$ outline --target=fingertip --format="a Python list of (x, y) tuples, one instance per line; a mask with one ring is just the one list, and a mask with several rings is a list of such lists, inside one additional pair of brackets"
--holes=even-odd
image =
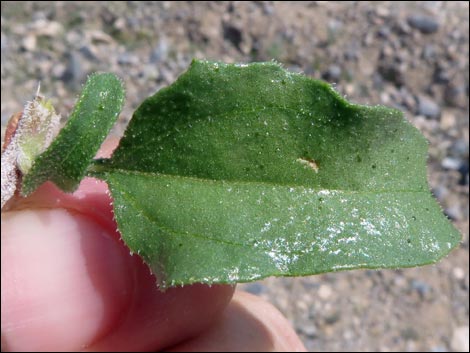
[(234, 352), (251, 351), (294, 351), (303, 352), (307, 350), (285, 317), (273, 306), (260, 298), (244, 292), (236, 291), (231, 302), (219, 320), (212, 325), (210, 329), (200, 336), (173, 347), (170, 351), (187, 352), (209, 351), (213, 352), (228, 351)]
[(25, 210), (2, 213), (1, 259), (2, 345), (3, 350), (37, 351), (100, 350), (104, 351), (127, 350), (151, 350), (162, 349), (192, 337), (203, 330), (215, 320), (230, 301), (234, 288), (230, 286), (214, 286), (196, 285), (170, 289), (163, 293), (157, 289), (156, 280), (147, 267), (138, 256), (130, 256), (129, 251), (116, 236), (85, 215), (63, 209)]
[(39, 350), (79, 350), (97, 340), (111, 329), (113, 324), (126, 309), (132, 293), (132, 269), (122, 246), (100, 226), (86, 217), (60, 209), (53, 210), (26, 210), (2, 214), (1, 262), (2, 342), (10, 350), (30, 351)]

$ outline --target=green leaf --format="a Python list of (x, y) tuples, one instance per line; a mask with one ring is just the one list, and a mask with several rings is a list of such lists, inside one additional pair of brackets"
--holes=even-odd
[(91, 75), (88, 79), (81, 95), (66, 125), (46, 151), (39, 155), (35, 160), (31, 169), (23, 180), (22, 195), (28, 195), (44, 182), (48, 180), (52, 181), (64, 191), (74, 191), (78, 186), (81, 180), (86, 175), (86, 171), (99, 148), (114, 124), (121, 110), (124, 100), (124, 90), (120, 79), (109, 73)]
[(345, 101), (329, 85), (285, 70), (275, 63), (258, 63), (247, 65), (230, 65), (194, 60), (190, 69), (172, 85), (144, 101), (135, 114), (112, 159), (96, 162), (93, 174), (108, 181), (114, 201), (114, 212), (123, 238), (131, 250), (141, 255), (156, 274), (161, 287), (195, 283), (224, 283), (245, 282), (269, 276), (294, 276), (357, 268), (387, 268), (408, 267), (436, 262), (460, 242), (460, 235), (444, 216), (429, 191), (426, 178), (426, 142), (420, 133), (405, 120), (399, 111), (381, 107), (358, 106)]

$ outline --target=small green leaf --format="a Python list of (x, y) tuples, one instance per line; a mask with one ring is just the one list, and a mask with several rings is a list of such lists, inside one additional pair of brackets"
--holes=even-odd
[(459, 243), (460, 236), (444, 216), (429, 191), (426, 178), (426, 141), (416, 129), (406, 122), (400, 112), (389, 108), (359, 106), (346, 102), (328, 84), (286, 71), (274, 63), (258, 63), (247, 65), (228, 65), (212, 62), (194, 61), (189, 70), (172, 85), (144, 101), (136, 112), (118, 148), (111, 159), (97, 162), (93, 169), (95, 175), (107, 181), (114, 199), (114, 212), (123, 238), (131, 250), (141, 255), (156, 274), (161, 287), (195, 283), (229, 283), (249, 281), (269, 276), (294, 276), (357, 268), (387, 268), (408, 267), (436, 262)]
[(84, 89), (66, 125), (46, 151), (36, 158), (31, 169), (23, 180), (22, 195), (28, 195), (44, 182), (48, 180), (52, 181), (64, 191), (74, 191), (84, 176), (93, 158), (115, 122), (123, 105), (124, 97), (124, 91), (121, 81), (113, 74), (105, 73), (91, 75), (86, 82)]

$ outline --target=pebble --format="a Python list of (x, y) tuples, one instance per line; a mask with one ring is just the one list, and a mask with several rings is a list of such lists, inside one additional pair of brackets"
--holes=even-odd
[(341, 69), (342, 68), (337, 65), (331, 65), (327, 70), (327, 71), (323, 73), (323, 78), (330, 81), (337, 82), (340, 80), (342, 71)]
[(415, 328), (411, 327), (404, 327), (400, 332), (402, 338), (406, 340), (410, 340), (415, 341), (419, 339), (419, 333)]
[(84, 45), (79, 48), (79, 52), (83, 55), (83, 57), (91, 61), (98, 62), (99, 62), (99, 59), (96, 53), (96, 50), (94, 46)]
[(435, 18), (426, 15), (416, 14), (417, 15), (412, 15), (407, 17), (407, 22), (411, 27), (416, 29), (423, 33), (428, 34), (434, 33), (438, 31), (439, 25)]
[(378, 68), (378, 72), (380, 73), (384, 80), (394, 83), (397, 86), (401, 86), (405, 84), (405, 76), (401, 68), (395, 63), (385, 63), (385, 62), (380, 64)]
[(37, 41), (36, 36), (32, 35), (28, 35), (22, 40), (21, 45), (22, 48), (27, 51), (33, 51), (36, 49)]
[(156, 47), (152, 50), (150, 55), (149, 60), (150, 63), (154, 63), (163, 62), (167, 60), (168, 52), (168, 44), (165, 38), (161, 38), (158, 43)]
[(2, 54), (4, 50), (7, 49), (10, 43), (9, 44), (9, 40), (6, 35), (5, 36), (3, 32), (1, 34), (0, 47), (2, 52)]
[(444, 213), (452, 220), (460, 220), (463, 218), (463, 214), (460, 206), (456, 204), (453, 204), (449, 207), (445, 208)]
[(332, 294), (332, 287), (326, 284), (322, 284), (318, 290), (318, 295), (321, 299), (326, 300), (330, 298)]
[(331, 313), (325, 315), (324, 319), (326, 324), (328, 325), (332, 325), (338, 322), (341, 318), (341, 312), (338, 310)]
[(469, 163), (467, 159), (466, 161), (464, 161), (459, 169), (460, 176), (459, 185), (465, 186), (463, 185), (469, 185)]
[(442, 167), (449, 170), (459, 170), (461, 166), (462, 163), (461, 160), (453, 157), (446, 157), (442, 160), (441, 165)]
[(249, 283), (244, 285), (243, 290), (252, 294), (256, 295), (260, 295), (266, 292), (266, 288), (263, 284), (256, 282), (252, 282), (254, 283)]
[(465, 271), (460, 267), (454, 267), (452, 271), (453, 276), (458, 280), (463, 280), (465, 277)]
[(175, 78), (175, 76), (172, 70), (170, 70), (163, 66), (163, 67), (160, 68), (159, 75), (158, 79), (162, 81), (166, 84), (170, 84), (174, 82)]
[(65, 70), (61, 78), (64, 82), (73, 85), (79, 85), (81, 80), (84, 75), (82, 68), (81, 58), (78, 52), (73, 51), (68, 53), (67, 54), (68, 62)]
[(438, 185), (437, 187), (433, 188), (432, 192), (437, 199), (441, 202), (446, 198), (449, 193), (449, 192), (448, 188), (442, 185)]
[(440, 118), (441, 110), (438, 104), (431, 99), (425, 96), (419, 96), (418, 99), (418, 104), (417, 113), (430, 119), (436, 119)]
[(398, 20), (394, 26), (391, 28), (395, 31), (394, 32), (401, 36), (405, 36), (410, 34), (411, 30), (411, 29), (407, 22), (406, 22), (402, 20)]
[(101, 44), (99, 43), (108, 44), (113, 44), (114, 40), (111, 36), (102, 31), (98, 30), (90, 30), (86, 32), (86, 35), (91, 42), (95, 44)]
[(441, 129), (446, 130), (453, 128), (455, 125), (456, 127), (456, 118), (454, 114), (448, 110), (443, 110), (441, 115), (440, 124)]
[(469, 326), (462, 326), (458, 327), (454, 330), (451, 343), (451, 347), (453, 351), (462, 352), (468, 352), (469, 350)]
[(148, 80), (157, 80), (159, 76), (159, 72), (158, 67), (157, 65), (152, 64), (148, 63), (150, 64), (146, 64), (142, 69), (141, 74), (143, 79)]
[(468, 159), (469, 153), (469, 147), (468, 140), (461, 138), (454, 142), (451, 146), (451, 152), (466, 159)]
[(430, 60), (435, 59), (437, 55), (436, 49), (434, 45), (432, 44), (426, 44), (423, 49), (422, 56), (423, 59)]
[(310, 338), (315, 338), (317, 335), (317, 329), (314, 323), (305, 323), (303, 324), (298, 326), (297, 329), (298, 332)]
[(63, 29), (62, 25), (58, 22), (53, 21), (49, 21), (45, 19), (41, 19), (33, 23), (33, 29), (36, 36), (42, 36), (55, 37), (59, 35), (63, 30)]
[(414, 278), (411, 282), (411, 288), (417, 291), (421, 299), (423, 299), (427, 297), (430, 293), (432, 288), (426, 283), (423, 281), (415, 279)]
[(223, 37), (230, 42), (238, 49), (240, 49), (240, 46), (243, 39), (242, 31), (236, 27), (232, 25), (227, 23), (223, 23)]
[(444, 100), (448, 105), (456, 107), (464, 107), (468, 102), (468, 96), (466, 93), (466, 87), (463, 85), (457, 85), (452, 82), (449, 82), (444, 91)]
[(133, 54), (126, 52), (121, 54), (120, 54), (117, 59), (117, 63), (120, 65), (137, 65), (139, 62), (139, 60), (137, 56)]
[(439, 84), (446, 84), (450, 82), (450, 75), (448, 71), (445, 68), (437, 67), (435, 71), (434, 70), (433, 79), (434, 83)]
[(387, 39), (390, 35), (391, 34), (391, 30), (390, 27), (383, 25), (385, 26), (380, 27), (377, 33), (379, 38)]

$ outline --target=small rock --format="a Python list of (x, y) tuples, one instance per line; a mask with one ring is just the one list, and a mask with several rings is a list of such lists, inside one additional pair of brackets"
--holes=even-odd
[(377, 34), (379, 38), (383, 38), (385, 39), (389, 37), (391, 32), (391, 31), (390, 27), (383, 25), (385, 26), (381, 26), (378, 31)]
[(223, 25), (223, 37), (234, 45), (237, 49), (241, 50), (240, 47), (241, 43), (243, 39), (242, 31), (233, 25), (224, 22)]
[(91, 30), (86, 32), (86, 36), (88, 37), (89, 41), (95, 44), (103, 43), (104, 44), (111, 44), (114, 42), (113, 38), (104, 32), (99, 30)]
[(157, 80), (159, 76), (159, 71), (157, 65), (148, 64), (144, 66), (141, 72), (142, 77), (146, 80), (150, 81), (151, 80)]
[(49, 21), (45, 19), (42, 19), (35, 22), (34, 22), (33, 26), (35, 35), (40, 36), (55, 37), (60, 34), (63, 30), (63, 29), (62, 25), (58, 22), (53, 21)]
[(462, 163), (461, 160), (453, 157), (446, 157), (442, 160), (441, 165), (442, 167), (449, 170), (459, 170), (461, 166)]
[(73, 85), (78, 85), (84, 75), (82, 68), (81, 58), (77, 51), (67, 52), (66, 57), (68, 60), (66, 68), (61, 78), (63, 82)]
[(168, 46), (167, 42), (165, 38), (161, 38), (158, 43), (158, 44), (152, 51), (149, 58), (149, 62), (151, 63), (155, 63), (162, 62), (166, 60), (168, 55)]
[(463, 218), (463, 214), (461, 209), (459, 205), (453, 204), (452, 206), (445, 208), (444, 212), (448, 217), (449, 219), (454, 220), (460, 220)]
[(390, 16), (390, 11), (388, 7), (379, 5), (376, 5), (375, 12), (377, 16), (384, 18), (386, 18)]
[(263, 13), (265, 15), (269, 16), (273, 14), (275, 10), (273, 6), (267, 2), (263, 2), (265, 1), (261, 2)]
[(468, 352), (469, 350), (469, 326), (462, 326), (458, 327), (454, 330), (451, 343), (451, 347), (453, 351), (464, 352)]
[(468, 160), (466, 161), (464, 161), (458, 171), (459, 171), (460, 175), (459, 185), (464, 185), (462, 186), (469, 185), (469, 165)]
[(466, 104), (468, 100), (468, 96), (466, 93), (466, 87), (463, 85), (456, 85), (451, 82), (449, 82), (449, 83), (446, 87), (444, 93), (444, 99), (447, 104), (451, 106), (460, 107), (464, 107)]
[(406, 93), (408, 94), (401, 93), (401, 103), (406, 107), (408, 111), (415, 111), (416, 109), (416, 102), (413, 96), (408, 92)]
[(318, 295), (321, 299), (326, 300), (330, 298), (332, 293), (332, 289), (331, 286), (324, 284), (322, 285), (321, 285), (318, 291)]
[(402, 35), (402, 36), (410, 34), (411, 30), (410, 26), (404, 21), (402, 20), (398, 20), (392, 28), (394, 32), (398, 34), (398, 35)]
[(3, 31), (1, 34), (0, 47), (3, 54), (4, 50), (8, 48), (9, 44), (10, 44), (8, 39), (6, 35), (4, 35)]
[(170, 70), (163, 66), (160, 69), (158, 80), (160, 80), (167, 84), (171, 84), (175, 79), (174, 73)]
[(85, 58), (91, 61), (98, 62), (99, 60), (98, 56), (97, 56), (95, 48), (88, 45), (84, 45), (80, 47), (79, 51), (83, 56)]
[(341, 312), (339, 311), (335, 311), (329, 314), (325, 315), (325, 323), (328, 325), (332, 325), (339, 321), (341, 317)]
[(416, 29), (423, 33), (428, 34), (434, 33), (438, 30), (439, 26), (439, 24), (436, 19), (430, 16), (417, 14), (416, 15), (412, 15), (407, 18), (407, 22), (411, 27)]
[(66, 70), (66, 68), (65, 64), (61, 63), (56, 63), (58, 64), (53, 65), (51, 71), (51, 76), (55, 79), (61, 79), (63, 76)]
[(450, 81), (450, 76), (449, 72), (445, 68), (437, 67), (434, 72), (433, 75), (433, 79), (434, 83), (439, 84), (448, 84)]
[(469, 150), (468, 140), (461, 138), (454, 142), (451, 146), (451, 152), (456, 155), (459, 156), (463, 157), (468, 160)]
[(373, 32), (369, 32), (365, 34), (362, 39), (362, 43), (365, 47), (369, 47), (370, 46), (374, 43), (375, 39), (374, 37), (375, 37)]
[(344, 52), (344, 58), (349, 61), (358, 60), (359, 56), (358, 50), (355, 48), (350, 46), (346, 48)]
[(465, 272), (462, 268), (458, 267), (454, 267), (452, 271), (453, 276), (458, 280), (463, 280), (465, 277)]
[(266, 287), (262, 284), (257, 282), (253, 282), (253, 283), (246, 284), (243, 288), (243, 290), (250, 293), (255, 295), (259, 295), (265, 292), (266, 292)]
[(422, 54), (422, 58), (426, 60), (431, 60), (436, 58), (437, 54), (435, 47), (433, 44), (426, 44), (423, 49)]
[(432, 192), (437, 199), (441, 202), (446, 198), (449, 192), (449, 191), (445, 186), (441, 185), (440, 185), (435, 188), (433, 188)]
[(33, 51), (36, 49), (37, 41), (36, 36), (32, 35), (28, 35), (22, 40), (21, 44), (21, 48), (22, 48), (27, 51)]
[(372, 84), (374, 89), (378, 90), (382, 90), (384, 85), (383, 76), (376, 72), (374, 72), (372, 76)]
[(401, 67), (395, 63), (385, 62), (383, 62), (379, 64), (378, 68), (378, 72), (380, 73), (384, 80), (394, 83), (397, 86), (401, 86), (405, 84), (405, 76), (403, 71)]
[(441, 115), (440, 124), (441, 129), (446, 130), (450, 129), (455, 126), (456, 126), (456, 118), (454, 114), (448, 110), (443, 110)]
[(315, 338), (317, 335), (317, 329), (315, 325), (310, 323), (305, 323), (298, 327), (297, 326), (297, 331), (302, 334), (310, 338)]
[(342, 71), (340, 67), (336, 65), (331, 65), (326, 72), (323, 73), (323, 78), (330, 81), (337, 82), (340, 80)]
[(417, 330), (415, 328), (411, 327), (404, 327), (400, 332), (402, 338), (406, 340), (411, 340), (415, 341), (419, 339), (419, 334)]
[(136, 65), (140, 62), (139, 61), (138, 57), (132, 54), (126, 52), (121, 54), (120, 54), (117, 59), (117, 63), (120, 65)]
[(328, 27), (328, 31), (333, 35), (337, 34), (343, 27), (343, 24), (341, 20), (334, 18), (330, 20), (329, 20), (327, 25)]
[(441, 110), (438, 104), (436, 103), (431, 99), (427, 97), (423, 96), (419, 96), (418, 99), (418, 115), (421, 115), (431, 119), (438, 119), (441, 113)]
[(432, 288), (426, 283), (422, 281), (414, 279), (411, 282), (411, 288), (417, 291), (419, 295), (422, 299), (426, 298), (431, 291)]
[(124, 17), (119, 17), (121, 18), (118, 18), (114, 21), (113, 26), (116, 30), (120, 31), (124, 31), (126, 28), (126, 21)]
[(351, 96), (353, 96), (355, 92), (356, 89), (354, 84), (350, 83), (349, 83), (345, 85), (345, 90), (344, 88), (346, 95)]
[(383, 103), (385, 105), (389, 104), (391, 99), (390, 100), (390, 95), (389, 93), (384, 91), (380, 93), (380, 99), (381, 103)]

